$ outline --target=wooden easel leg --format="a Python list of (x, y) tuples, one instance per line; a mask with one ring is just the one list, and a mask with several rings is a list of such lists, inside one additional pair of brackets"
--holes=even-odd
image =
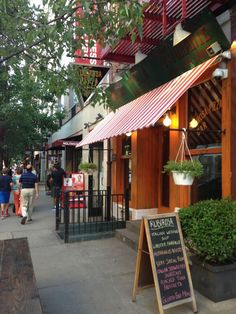
[(132, 297), (132, 301), (134, 302), (136, 301), (136, 297), (138, 286), (138, 282), (140, 273), (140, 269), (141, 257), (143, 244), (144, 230), (144, 224), (142, 219), (140, 229), (139, 243), (138, 246), (138, 250), (136, 262), (136, 266), (134, 282)]
[(198, 313), (198, 311), (195, 298), (194, 296), (192, 303), (193, 309), (193, 313)]

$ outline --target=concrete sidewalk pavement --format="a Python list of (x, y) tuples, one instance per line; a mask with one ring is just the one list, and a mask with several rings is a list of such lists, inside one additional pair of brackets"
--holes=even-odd
[[(35, 210), (32, 217), (33, 221), (24, 225), (20, 224), (21, 219), (12, 215), (8, 218), (0, 222), (0, 239), (27, 237), (29, 242), (34, 269), (44, 314), (153, 314), (158, 312), (156, 297), (154, 288), (145, 289), (138, 294), (136, 303), (131, 300), (136, 258), (136, 252), (115, 238), (66, 244), (58, 237), (55, 231), (55, 212), (51, 212), (52, 204), (51, 196), (47, 196), (42, 185), (39, 199), (35, 203)], [(199, 314), (232, 314), (236, 313), (236, 299), (215, 303), (195, 292)], [(186, 304), (165, 311), (165, 314), (192, 314), (191, 304)]]

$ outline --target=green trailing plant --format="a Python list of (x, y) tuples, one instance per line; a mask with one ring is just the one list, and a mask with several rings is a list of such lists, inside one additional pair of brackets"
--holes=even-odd
[(203, 261), (212, 264), (217, 264), (217, 265), (235, 262), (236, 258), (236, 202), (229, 199), (223, 199), (219, 200), (206, 200), (198, 202), (186, 208), (179, 209), (179, 215), (185, 243), (191, 252)]
[(164, 172), (169, 173), (173, 171), (182, 172), (180, 173), (185, 173), (187, 172), (190, 176), (195, 177), (200, 177), (203, 173), (203, 165), (197, 160), (187, 160), (179, 161), (169, 160), (165, 166), (164, 164)]
[(85, 173), (89, 173), (88, 174), (92, 173), (97, 170), (97, 165), (95, 163), (87, 162), (81, 162), (79, 166), (79, 170)]

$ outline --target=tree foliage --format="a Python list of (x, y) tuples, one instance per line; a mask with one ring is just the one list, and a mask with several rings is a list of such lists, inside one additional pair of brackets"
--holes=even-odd
[[(56, 98), (64, 93), (70, 88), (79, 93), (80, 85), (86, 84), (78, 79), (78, 69), (71, 64), (67, 67), (63, 62), (64, 55), (73, 58), (76, 53), (85, 43), (85, 36), (91, 48), (98, 41), (103, 47), (107, 45), (112, 46), (129, 31), (134, 41), (137, 35), (142, 37), (142, 22), (143, 16), (142, 12), (143, 6), (142, 1), (132, 0), (110, 0), (109, 2), (100, 0), (42, 0), (43, 6), (38, 6), (27, 0), (0, 0), (0, 113), (1, 119), (4, 123), (4, 141), (2, 147), (11, 155), (23, 150), (26, 145), (32, 145), (35, 141), (42, 141), (48, 131), (54, 131), (58, 126), (58, 119), (62, 114), (56, 110)], [(104, 99), (106, 93), (102, 90), (95, 92), (98, 102), (106, 103)]]

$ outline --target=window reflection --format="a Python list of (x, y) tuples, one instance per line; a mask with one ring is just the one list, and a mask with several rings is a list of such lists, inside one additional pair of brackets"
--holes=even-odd
[(206, 154), (202, 155), (196, 156), (194, 158), (198, 159), (203, 165), (204, 170), (203, 174), (200, 178), (196, 179), (193, 185), (192, 190), (192, 203), (202, 200), (211, 199), (220, 199), (222, 195), (221, 186), (222, 186), (221, 167), (221, 154)]

